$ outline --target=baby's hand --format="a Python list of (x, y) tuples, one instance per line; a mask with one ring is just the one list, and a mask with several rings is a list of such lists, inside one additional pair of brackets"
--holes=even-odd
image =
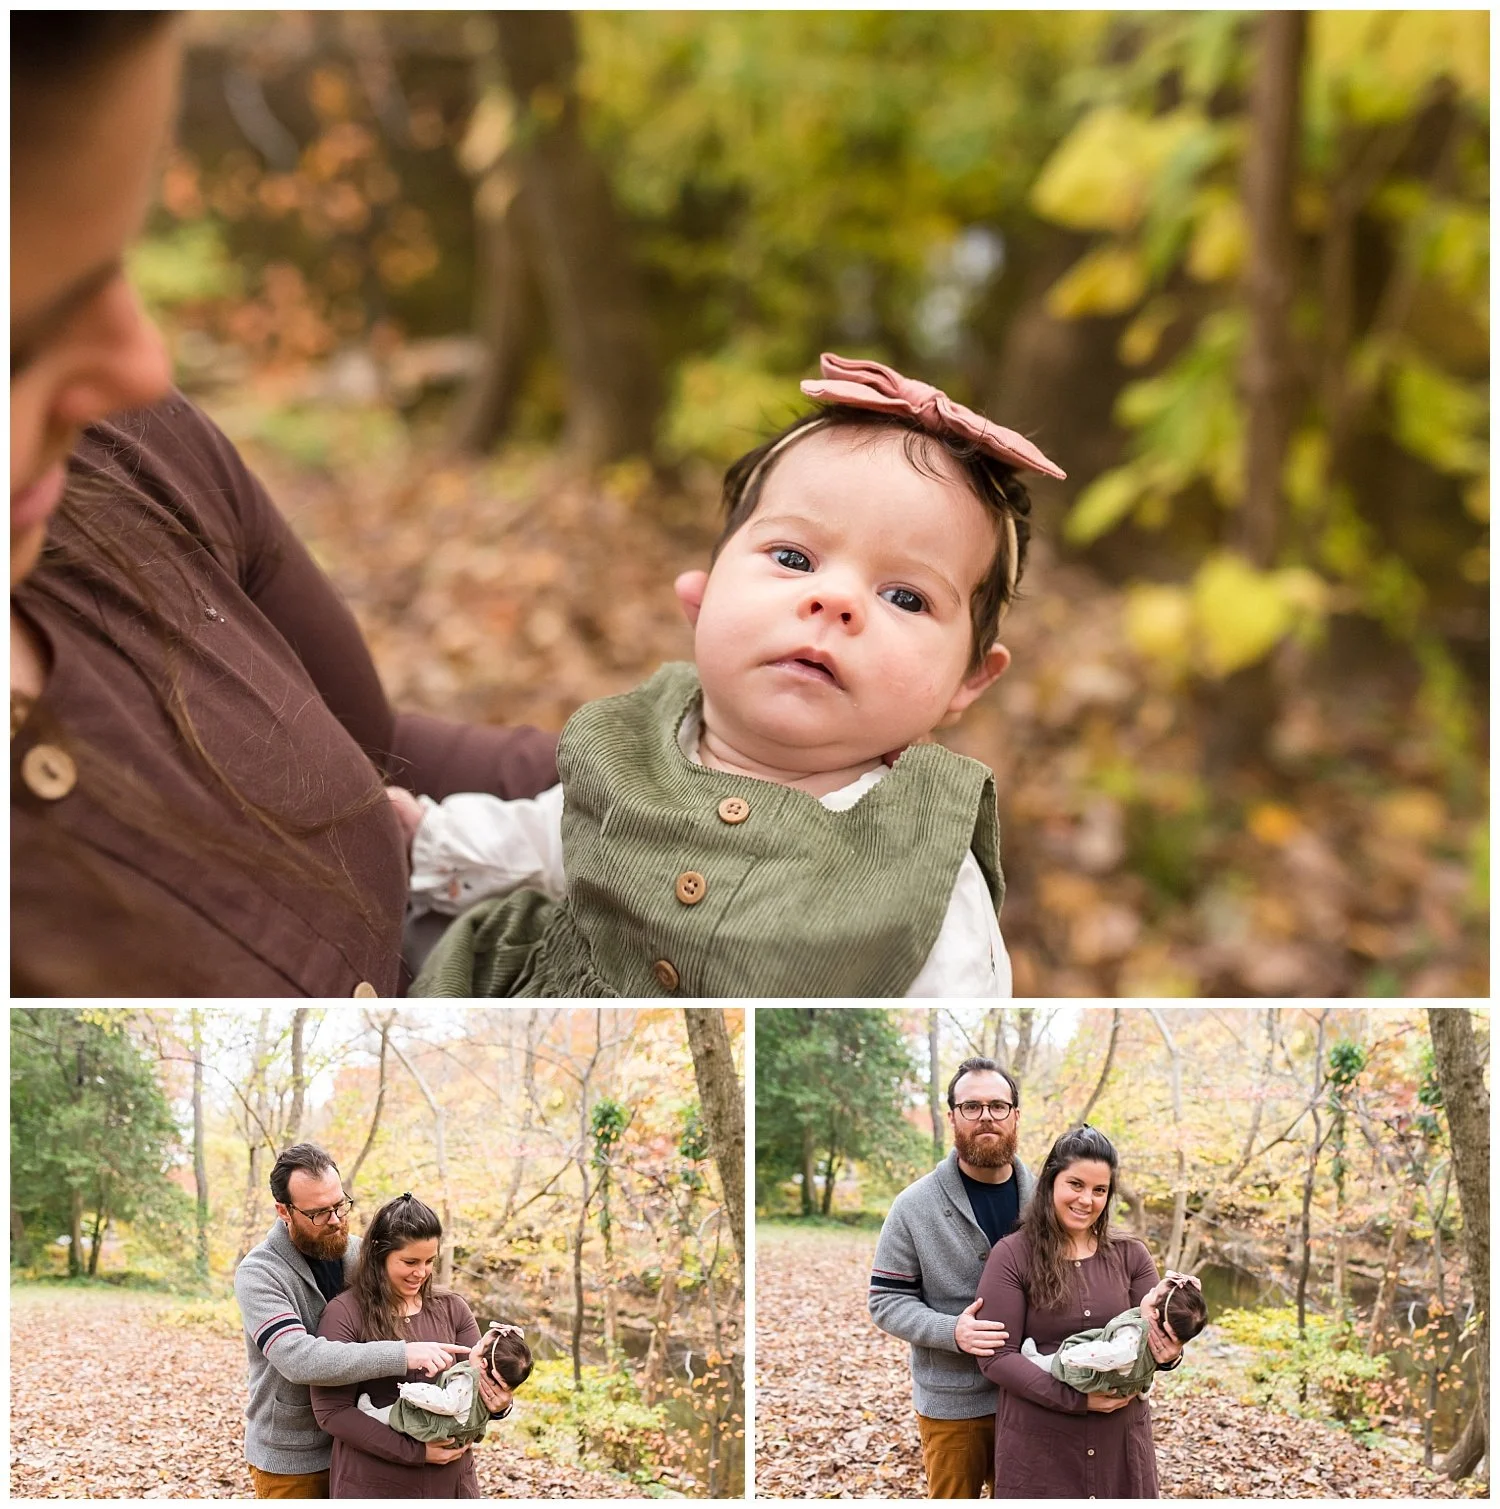
[(422, 821), (423, 809), (415, 796), (403, 788), (389, 785), (385, 790), (401, 829), (405, 847), (409, 853), (415, 835)]

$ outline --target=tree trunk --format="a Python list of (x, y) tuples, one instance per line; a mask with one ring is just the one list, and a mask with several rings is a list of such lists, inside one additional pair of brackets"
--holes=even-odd
[(1107, 1084), (1111, 1071), (1122, 1021), (1122, 1009), (1116, 1006), (1112, 1011), (1110, 1031), (1105, 1058), (1093, 1090), (1078, 1117), (1078, 1124), (1086, 1123)]
[(10, 1208), (10, 1236), (12, 1260), (20, 1265), (29, 1264), (31, 1260), (31, 1247), (22, 1212), (13, 1204)]
[[(1327, 1010), (1319, 1014), (1316, 1046), (1314, 1055), (1313, 1082), (1309, 1104), (1313, 1132), (1304, 1178), (1300, 1222), (1300, 1261), (1296, 1294), (1298, 1338), (1306, 1335), (1306, 1296), (1311, 1264), (1311, 1241), (1310, 1220), (1312, 1196), (1322, 1145), (1321, 1120), (1318, 1107), (1323, 1088), (1324, 1048), (1327, 1015)], [(1306, 1381), (1304, 1377), (1300, 1397), (1305, 1402)]]
[(810, 1218), (814, 1212), (815, 1181), (816, 1175), (816, 1154), (813, 1130), (810, 1126), (805, 1125), (802, 1130), (802, 1159), (801, 1214), (803, 1218)]
[(825, 1219), (831, 1217), (837, 1176), (841, 1161), (835, 1145), (830, 1145), (827, 1156), (826, 1173), (821, 1205), (821, 1214)]
[(1253, 564), (1263, 569), (1275, 563), (1282, 510), (1282, 477), (1295, 414), (1296, 366), (1291, 323), (1296, 286), (1297, 252), (1294, 212), (1301, 120), (1301, 79), (1308, 27), (1305, 11), (1265, 11), (1259, 19), (1258, 52), (1250, 85), (1249, 133), (1241, 183), (1249, 240), (1245, 284), (1249, 324), (1242, 376), (1246, 410), (1246, 481), (1233, 541)]
[(745, 1116), (743, 1091), (734, 1067), (731, 1043), (722, 1008), (683, 1008), (704, 1125), (709, 1135), (709, 1146), (719, 1175), (741, 1272), (745, 1272)]
[(654, 1401), (663, 1391), (668, 1354), (671, 1324), (675, 1312), (684, 1241), (683, 1225), (674, 1214), (671, 1218), (668, 1250), (661, 1267), (661, 1283), (651, 1336), (641, 1378), (641, 1388), (648, 1401)]
[(569, 445), (587, 465), (650, 452), (664, 390), (645, 299), (628, 251), (628, 239), (604, 173), (584, 139), (577, 86), (578, 50), (574, 15), (565, 11), (494, 11), (501, 64), (517, 104), (517, 154), (521, 177), (521, 204), (552, 331), (567, 378)]
[(481, 365), (459, 402), (453, 421), (454, 446), (460, 451), (482, 455), (508, 431), (529, 368), (541, 342), (540, 294), (529, 268), (522, 223), (518, 167), (509, 151), (480, 174), (473, 197), (477, 240), (475, 330), (484, 348)]
[(943, 1117), (944, 1101), (940, 1069), (940, 1014), (938, 1008), (929, 1008), (927, 1014), (929, 1065), (929, 1106), (934, 1162), (941, 1162), (945, 1153), (944, 1121)]
[[(1294, 210), (1301, 122), (1301, 78), (1308, 25), (1305, 11), (1267, 11), (1259, 19), (1258, 51), (1250, 85), (1248, 140), (1241, 181), (1248, 236), (1245, 293), (1249, 325), (1241, 376), (1245, 406), (1245, 491), (1235, 517), (1230, 543), (1253, 565), (1264, 570), (1276, 561), (1283, 513), (1283, 473), (1296, 413), (1296, 356), (1291, 333), (1297, 262)], [(1277, 709), (1270, 660), (1266, 658), (1227, 677), (1211, 694), (1213, 714), (1208, 743), (1209, 769), (1222, 771), (1249, 755), (1262, 758)]]
[(68, 1273), (70, 1278), (80, 1278), (83, 1272), (82, 1251), (83, 1216), (83, 1198), (81, 1189), (74, 1188), (69, 1191), (69, 1238)]
[[(522, 1075), (523, 1101), (523, 1117), (517, 1140), (519, 1145), (512, 1161), (512, 1171), (501, 1216), (492, 1231), (497, 1235), (507, 1230), (514, 1215), (527, 1161), (524, 1150), (529, 1144), (530, 1136), (536, 1125), (538, 1108), (536, 1082), (538, 1027), (541, 1016), (537, 1007), (524, 1008)], [(514, 1020), (514, 1012), (507, 1014), (508, 1020)]]
[(1263, 1115), (1266, 1089), (1270, 1081), (1276, 1045), (1275, 1008), (1265, 1008), (1263, 1018), (1266, 1029), (1266, 1048), (1256, 1084), (1252, 1089), (1252, 1116), (1238, 1160), (1222, 1177), (1215, 1179), (1187, 1235), (1180, 1272), (1195, 1273), (1221, 1203), (1237, 1186), (1239, 1180), (1256, 1157), (1255, 1145)]
[(387, 1062), (391, 1028), (396, 1018), (396, 1012), (392, 1011), (379, 1018), (366, 1014), (366, 1023), (377, 1027), (379, 1035), (378, 1074), (377, 1093), (369, 1127), (365, 1140), (343, 1184), (346, 1195), (353, 1199), (358, 1174), (373, 1146), (380, 1124), (387, 1088)]
[(209, 1277), (209, 1192), (206, 1166), (203, 1094), (203, 1062), (202, 1013), (196, 1008), (190, 1010), (191, 1049), (193, 1058), (192, 1102), (196, 1237), (196, 1270), (200, 1283), (207, 1284)]
[(270, 1012), (263, 1009), (258, 1015), (250, 1081), (246, 1103), (247, 1169), (240, 1243), (235, 1262), (236, 1267), (259, 1239), (259, 1212), (263, 1143), (268, 1124), (266, 1097), (266, 1068), (270, 1048), (269, 1039)]
[(1166, 1267), (1175, 1270), (1179, 1269), (1182, 1260), (1186, 1217), (1187, 1184), (1185, 1150), (1183, 1145), (1181, 1059), (1174, 1040), (1159, 1009), (1153, 1007), (1148, 1010), (1167, 1048), (1169, 1057), (1176, 1173), (1172, 1224), (1166, 1257)]
[(452, 1215), (446, 1143), (446, 1117), (444, 1109), (433, 1094), (425, 1079), (402, 1051), (393, 1037), (390, 1041), (391, 1049), (416, 1084), (426, 1103), (433, 1122), (435, 1157), (440, 1190), (440, 1215), (444, 1231), (444, 1240), (440, 1250), (437, 1282), (442, 1288), (452, 1287), (453, 1257), (457, 1234)]
[(285, 1142), (290, 1145), (300, 1141), (301, 1125), (304, 1113), (306, 1080), (305, 1069), (305, 1029), (309, 1008), (296, 1008), (293, 1012), (291, 1034), (291, 1105), (285, 1130)]
[(109, 1223), (108, 1209), (110, 1188), (110, 1182), (106, 1177), (96, 1207), (87, 1274), (91, 1279), (97, 1277), (103, 1237)]
[(1017, 1043), (1010, 1067), (1018, 1083), (1023, 1083), (1027, 1075), (1032, 1050), (1035, 1008), (1029, 1007), (1017, 1007)]
[(1372, 1357), (1379, 1353), (1384, 1332), (1394, 1305), (1395, 1295), (1399, 1284), (1401, 1264), (1408, 1241), (1417, 1195), (1416, 1189), (1408, 1184), (1403, 1189), (1401, 1202), (1396, 1211), (1391, 1237), (1388, 1245), (1380, 1282), (1372, 1312), (1367, 1352)]
[(1479, 1396), (1460, 1437), (1442, 1464), (1442, 1472), (1455, 1480), (1470, 1475), (1486, 1455), (1489, 1382), (1489, 1189), (1490, 1183), (1489, 1102), (1476, 1047), (1471, 1012), (1466, 1008), (1427, 1008), (1437, 1074), (1449, 1129), (1453, 1163), (1463, 1220), (1463, 1245), (1479, 1326), (1475, 1342), (1480, 1381)]

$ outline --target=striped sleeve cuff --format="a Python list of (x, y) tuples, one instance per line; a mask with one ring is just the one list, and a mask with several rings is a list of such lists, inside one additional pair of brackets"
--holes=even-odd
[(264, 1355), (275, 1341), (289, 1334), (299, 1333), (306, 1334), (305, 1328), (299, 1316), (292, 1312), (285, 1312), (270, 1319), (255, 1336), (256, 1343)]
[(873, 1269), (870, 1284), (871, 1290), (875, 1290), (917, 1294), (921, 1289), (920, 1278), (916, 1275), (877, 1269)]

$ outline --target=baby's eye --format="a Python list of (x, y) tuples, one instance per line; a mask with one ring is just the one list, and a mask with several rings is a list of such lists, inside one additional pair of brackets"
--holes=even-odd
[(927, 605), (924, 599), (914, 591), (901, 587), (884, 589), (880, 596), (903, 611), (911, 613), (919, 613), (926, 610)]
[(779, 565), (795, 571), (808, 572), (812, 570), (812, 564), (809, 558), (801, 551), (791, 547), (777, 547), (770, 552), (772, 557)]

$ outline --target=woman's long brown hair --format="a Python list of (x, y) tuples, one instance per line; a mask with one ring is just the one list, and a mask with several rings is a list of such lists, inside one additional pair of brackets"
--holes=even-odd
[(1110, 1169), (1110, 1186), (1103, 1210), (1091, 1227), (1100, 1257), (1112, 1253), (1113, 1247), (1108, 1234), (1109, 1211), (1115, 1194), (1118, 1172), (1118, 1156), (1109, 1138), (1086, 1124), (1063, 1135), (1053, 1142), (1038, 1176), (1034, 1193), (1018, 1227), (1026, 1236), (1030, 1250), (1030, 1268), (1026, 1283), (1028, 1305), (1035, 1310), (1061, 1311), (1072, 1293), (1075, 1272), (1068, 1235), (1059, 1222), (1053, 1202), (1053, 1191), (1057, 1178), (1074, 1163), (1085, 1160), (1104, 1162)]
[[(443, 1237), (440, 1219), (432, 1209), (408, 1193), (386, 1203), (376, 1213), (362, 1240), (351, 1288), (361, 1314), (361, 1336), (363, 1340), (407, 1340), (404, 1301), (393, 1292), (386, 1276), (386, 1259), (391, 1253), (418, 1242)], [(433, 1295), (439, 1293), (429, 1275), (419, 1292), (424, 1308)]]

